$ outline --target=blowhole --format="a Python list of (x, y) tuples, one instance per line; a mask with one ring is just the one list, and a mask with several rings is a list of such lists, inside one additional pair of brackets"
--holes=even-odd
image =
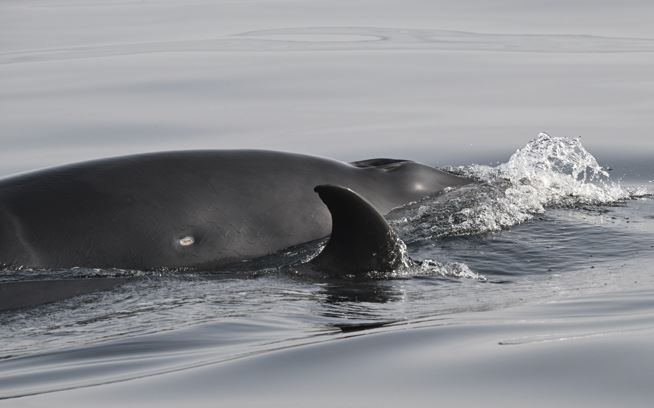
[(375, 159), (370, 159), (353, 162), (351, 162), (352, 165), (359, 168), (375, 168), (386, 171), (391, 171), (396, 169), (406, 163), (411, 161), (403, 159), (375, 158), (373, 158)]

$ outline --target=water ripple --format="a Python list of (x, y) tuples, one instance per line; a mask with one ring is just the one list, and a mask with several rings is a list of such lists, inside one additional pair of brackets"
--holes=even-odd
[(407, 51), (483, 51), (506, 52), (569, 53), (649, 53), (654, 51), (654, 39), (646, 38), (611, 37), (586, 35), (514, 34), (483, 33), (432, 29), (413, 29), (378, 27), (306, 27), (302, 28), (283, 28), (251, 31), (218, 38), (159, 42), (115, 44), (99, 46), (23, 50), (0, 53), (0, 64), (6, 64), (89, 58), (112, 57), (142, 54), (192, 52), (215, 52), (350, 51), (402, 50)]

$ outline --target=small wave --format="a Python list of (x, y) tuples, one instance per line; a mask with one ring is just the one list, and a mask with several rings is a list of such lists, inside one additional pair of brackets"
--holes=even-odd
[(600, 166), (595, 157), (584, 148), (579, 138), (554, 137), (542, 132), (524, 147), (516, 151), (506, 163), (495, 166), (472, 165), (447, 169), (452, 172), (474, 179), (479, 182), (433, 197), (429, 197), (391, 213), (391, 223), (408, 242), (451, 236), (479, 234), (498, 231), (526, 221), (552, 207), (570, 207), (611, 204), (638, 196), (643, 191), (631, 190), (609, 180), (609, 173)]
[(418, 275), (439, 276), (444, 278), (471, 279), (485, 282), (488, 279), (483, 275), (472, 271), (467, 264), (460, 262), (454, 262), (442, 263), (432, 260), (425, 260), (419, 263), (419, 271)]
[(484, 282), (488, 279), (483, 275), (472, 271), (467, 264), (460, 262), (451, 262), (443, 263), (430, 259), (419, 261), (415, 261), (410, 259), (406, 250), (406, 245), (402, 242), (404, 246), (404, 252), (402, 255), (404, 262), (402, 266), (392, 271), (386, 272), (370, 271), (365, 278), (382, 280), (391, 279), (399, 279), (423, 276), (428, 277), (438, 277), (448, 279), (470, 279)]
[(29, 280), (50, 280), (73, 279), (112, 278), (129, 278), (146, 277), (152, 275), (160, 275), (166, 271), (146, 271), (111, 268), (108, 269), (98, 268), (74, 267), (70, 268), (37, 268), (22, 266), (0, 266), (0, 283), (24, 281)]

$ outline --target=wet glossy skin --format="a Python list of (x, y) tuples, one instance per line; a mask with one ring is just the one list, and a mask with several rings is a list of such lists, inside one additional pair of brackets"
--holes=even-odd
[(280, 152), (241, 150), (212, 151), (208, 150), (154, 153), (106, 159), (63, 166), (0, 180), (0, 263), (53, 268), (77, 266), (147, 269), (161, 267), (215, 267), (231, 262), (270, 254), (287, 247), (327, 236), (331, 230), (331, 219), (327, 209), (312, 189), (318, 184), (332, 184), (350, 188), (369, 200), (380, 213), (384, 214), (396, 207), (446, 188), (470, 182), (426, 166), (408, 161), (374, 160), (349, 164), (322, 158)]

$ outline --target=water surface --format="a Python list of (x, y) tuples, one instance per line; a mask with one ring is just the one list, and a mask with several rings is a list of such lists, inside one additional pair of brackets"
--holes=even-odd
[(479, 183), (400, 208), (388, 217), (417, 265), (362, 282), (307, 279), (283, 267), (320, 251), (317, 242), (225, 271), (136, 271), (69, 269), (54, 271), (4, 269), (0, 281), (95, 277), (130, 280), (110, 290), (90, 293), (31, 308), (0, 312), (0, 406), (111, 406), (132, 404), (166, 406), (305, 406), (489, 405), (646, 406), (651, 405), (654, 327), (652, 264), (654, 221), (652, 142), (654, 39), (652, 2), (523, 1), (301, 1), (28, 1), (0, 2), (0, 176), (91, 158), (148, 151), (205, 148), (267, 148), (327, 156), (346, 161), (378, 157), (408, 158), (475, 177)]

